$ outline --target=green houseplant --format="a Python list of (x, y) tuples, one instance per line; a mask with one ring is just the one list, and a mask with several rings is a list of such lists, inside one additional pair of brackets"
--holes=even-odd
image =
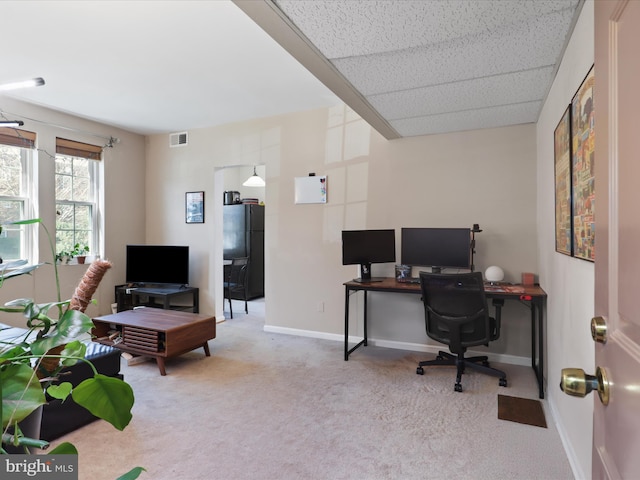
[(81, 245), (80, 243), (76, 243), (72, 249), (68, 251), (67, 250), (63, 250), (57, 253), (55, 257), (56, 261), (64, 264), (75, 257), (82, 258), (83, 260), (77, 263), (84, 263), (84, 259), (86, 255), (90, 250), (89, 246), (85, 245)]
[[(82, 308), (72, 308), (75, 299), (62, 301), (60, 297), (60, 284), (55, 259), (53, 264), (57, 295), (56, 301), (40, 304), (29, 298), (16, 299), (0, 307), (0, 311), (22, 314), (26, 321), (26, 333), (20, 338), (7, 342), (0, 342), (0, 415), (2, 419), (2, 446), (0, 453), (7, 453), (3, 445), (21, 446), (28, 453), (31, 447), (48, 448), (48, 442), (25, 436), (20, 429), (20, 423), (46, 402), (45, 392), (54, 398), (63, 400), (70, 396), (77, 403), (99, 418), (106, 420), (119, 430), (123, 430), (131, 420), (134, 397), (132, 388), (120, 379), (99, 374), (91, 362), (85, 359), (86, 345), (80, 340), (92, 330), (93, 324)], [(61, 369), (80, 361), (87, 362), (93, 371), (93, 376), (74, 387), (68, 382), (53, 383)], [(10, 278), (31, 273), (44, 264), (28, 265), (26, 261), (21, 260), (0, 265), (0, 287)], [(63, 443), (47, 453), (56, 454), (77, 454), (76, 448), (71, 443)], [(55, 258), (55, 249), (48, 231), (40, 219), (11, 222), (15, 225), (41, 224), (47, 235), (52, 254)], [(119, 478), (123, 479), (136, 479), (143, 469), (138, 467)], [(45, 367), (46, 375), (39, 375), (46, 363), (52, 361), (54, 365)]]

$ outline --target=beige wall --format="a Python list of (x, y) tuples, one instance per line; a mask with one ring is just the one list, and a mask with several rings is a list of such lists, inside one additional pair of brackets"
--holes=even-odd
[(554, 165), (554, 131), (564, 112), (594, 62), (594, 2), (590, 0), (585, 3), (555, 80), (541, 113), (537, 126), (537, 151), (538, 231), (541, 281), (548, 294), (546, 337), (548, 357), (547, 376), (547, 395), (576, 476), (581, 479), (591, 477), (591, 466), (593, 398), (578, 399), (564, 395), (558, 387), (561, 369), (567, 367), (579, 367), (590, 373), (594, 371), (594, 344), (590, 336), (590, 320), (594, 313), (594, 267), (592, 263), (555, 252)]
[[(350, 110), (341, 105), (331, 109), (322, 109), (189, 132), (189, 146), (170, 149), (166, 134), (149, 137), (147, 188), (147, 242), (189, 243), (196, 268), (190, 280), (201, 289), (201, 310), (223, 316), (222, 303), (216, 296), (216, 272), (221, 271), (221, 254), (214, 248), (222, 223), (217, 211), (226, 182), (216, 182), (216, 175), (226, 174), (225, 166), (266, 165), (266, 324), (268, 330), (341, 339), (344, 322), (344, 281), (357, 276), (357, 267), (341, 265), (341, 230), (364, 228), (396, 228), (399, 253), (400, 229), (404, 226), (470, 227), (478, 222), (484, 231), (477, 236), (476, 265), (480, 271), (493, 264), (502, 266), (509, 280), (518, 282), (522, 271), (537, 271), (535, 180), (535, 127), (531, 125), (386, 141)], [(389, 294), (372, 296), (371, 337), (381, 345), (420, 349), (428, 344), (418, 297)], [(502, 340), (491, 346), (491, 351), (517, 363), (528, 364), (529, 333), (528, 310), (517, 304), (506, 307), (508, 319)], [(294, 205), (294, 178), (311, 172), (328, 177), (328, 204)], [(185, 191), (206, 190), (206, 219), (204, 225), (184, 225), (182, 199)], [(374, 275), (393, 275), (393, 264), (374, 265)], [(361, 315), (362, 303), (354, 302), (353, 319)]]
[[(55, 235), (54, 157), (56, 136), (98, 145), (103, 145), (107, 143), (104, 137), (117, 137), (121, 141), (112, 148), (105, 148), (102, 165), (105, 181), (104, 193), (106, 206), (104, 219), (105, 240), (100, 252), (94, 252), (113, 262), (113, 267), (105, 276), (96, 295), (97, 305), (90, 305), (87, 310), (88, 315), (94, 315), (110, 313), (110, 305), (114, 300), (114, 285), (125, 282), (125, 243), (144, 243), (145, 209), (144, 177), (145, 173), (144, 137), (110, 127), (2, 97), (0, 107), (7, 116), (23, 119), (25, 123), (22, 128), (37, 133), (35, 189), (37, 201), (33, 216), (41, 218), (51, 233)], [(41, 268), (32, 276), (7, 281), (0, 290), (0, 302), (4, 303), (15, 298), (32, 298), (42, 303), (56, 300), (55, 278), (52, 266), (48, 265)], [(59, 266), (62, 299), (69, 299), (88, 266), (84, 265)], [(43, 262), (52, 262), (52, 255), (43, 230), (39, 228), (39, 259)], [(0, 312), (0, 321), (16, 326), (25, 326), (21, 317)]]

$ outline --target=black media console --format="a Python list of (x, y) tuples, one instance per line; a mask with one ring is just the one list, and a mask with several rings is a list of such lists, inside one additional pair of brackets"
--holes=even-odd
[(162, 284), (145, 284), (144, 286), (134, 287), (127, 285), (117, 285), (115, 288), (115, 297), (117, 305), (117, 311), (119, 312), (141, 306), (199, 313), (199, 289), (194, 287), (187, 287), (178, 285)]

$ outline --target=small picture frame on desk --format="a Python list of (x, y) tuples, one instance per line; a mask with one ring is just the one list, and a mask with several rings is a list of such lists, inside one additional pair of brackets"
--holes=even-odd
[(198, 191), (196, 192), (186, 192), (185, 205), (185, 213), (186, 223), (204, 223), (204, 191)]

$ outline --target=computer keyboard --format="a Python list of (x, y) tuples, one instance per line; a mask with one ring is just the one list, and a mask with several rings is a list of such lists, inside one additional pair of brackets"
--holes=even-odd
[(402, 279), (397, 280), (401, 283), (418, 284), (420, 284), (420, 278), (418, 277), (406, 277)]

